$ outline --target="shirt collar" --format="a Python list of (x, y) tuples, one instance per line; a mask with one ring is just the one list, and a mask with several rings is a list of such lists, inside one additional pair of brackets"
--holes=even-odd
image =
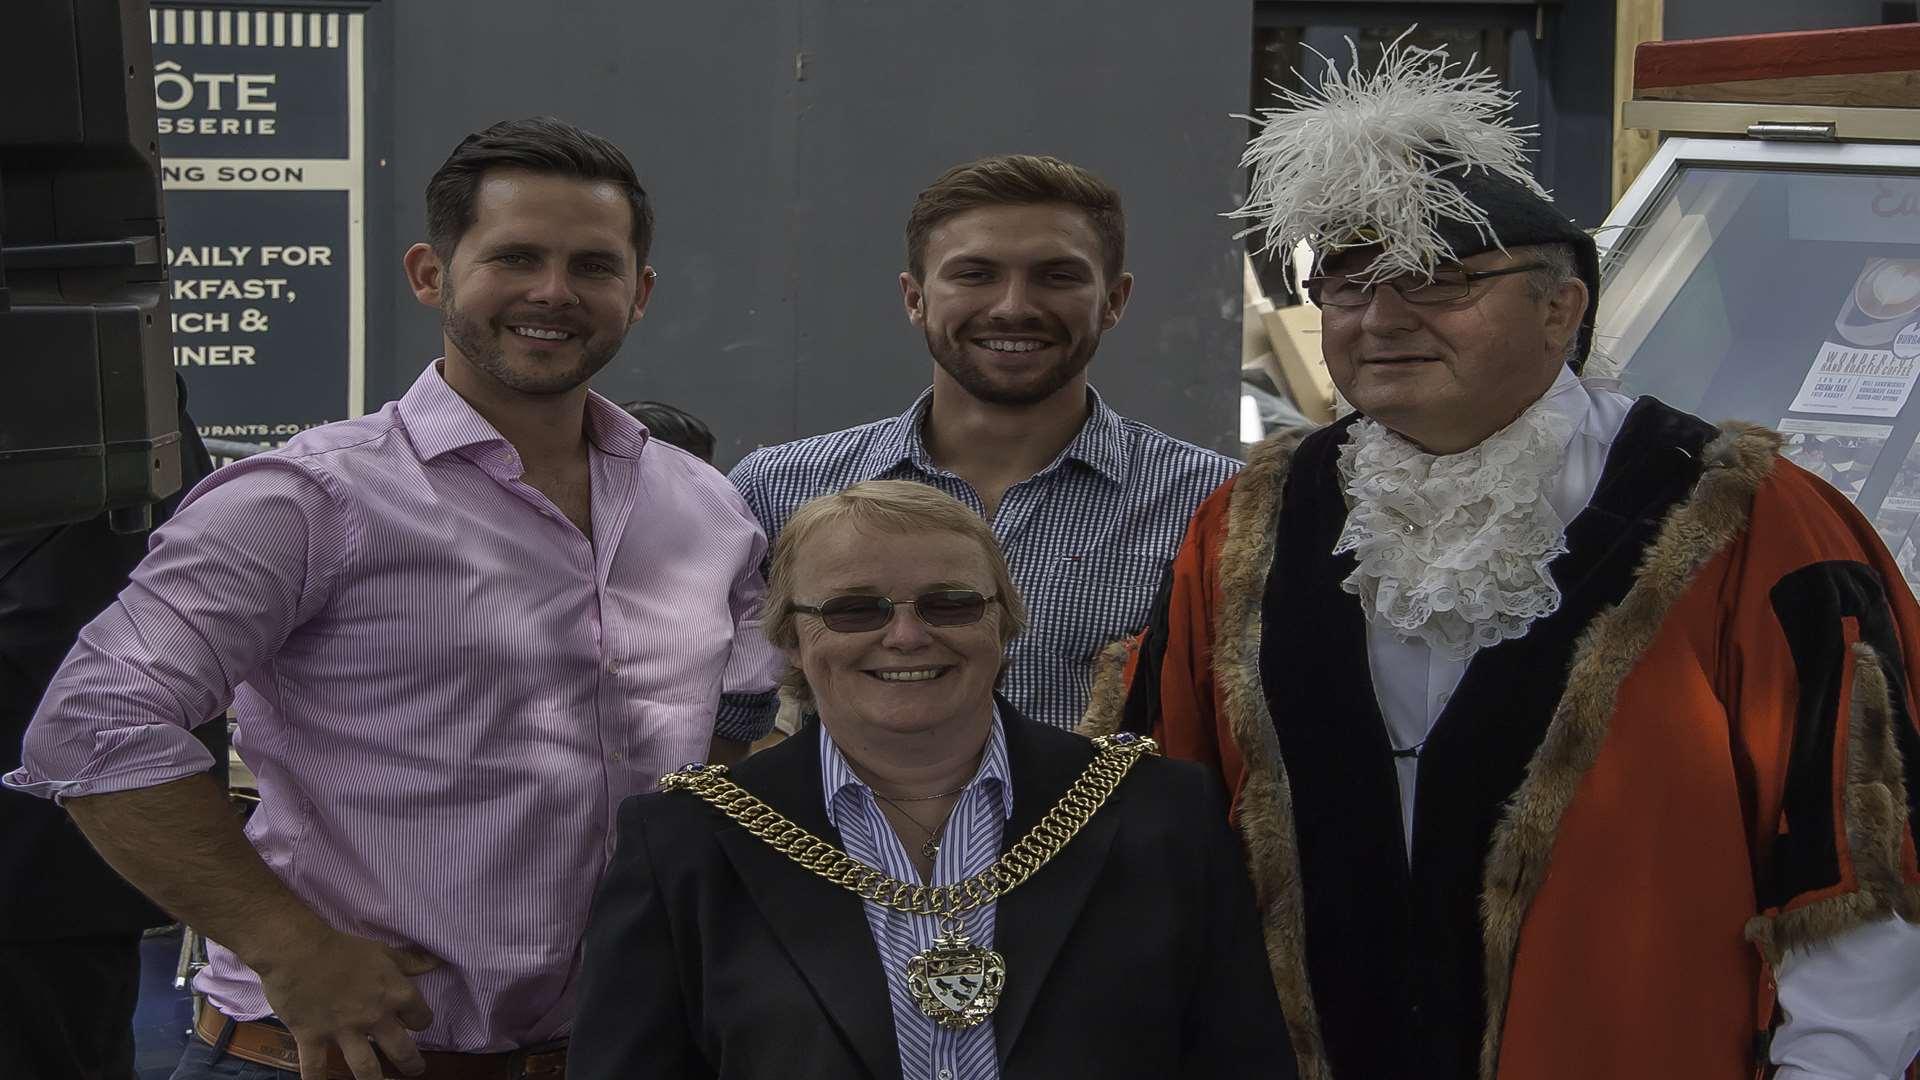
[(1555, 380), (1539, 400), (1541, 408), (1565, 418), (1570, 433), (1567, 442), (1586, 432), (1593, 409), (1593, 403), (1587, 387), (1569, 367), (1563, 364), (1559, 369)]
[(585, 431), (590, 442), (603, 453), (615, 457), (632, 459), (640, 457), (646, 444), (651, 437), (648, 429), (629, 413), (604, 397), (590, 390), (586, 402)]
[[(986, 787), (986, 794), (999, 800), (1003, 816), (1010, 819), (1013, 809), (1013, 800), (1002, 720), (996, 704), (979, 769), (963, 790), (962, 798), (989, 781), (998, 787)], [(872, 789), (859, 778), (828, 733), (825, 725), (821, 723), (819, 732), (822, 781), (826, 812), (830, 823), (839, 828), (840, 794), (850, 788), (855, 789), (856, 794), (869, 793)]]
[[(418, 456), (428, 462), (445, 454), (475, 446), (506, 446), (507, 440), (463, 398), (446, 383), (440, 371), (441, 359), (427, 366), (397, 405)], [(622, 458), (639, 458), (649, 435), (647, 429), (618, 406), (590, 390), (586, 406), (585, 428), (589, 441), (603, 453)]]
[(1071, 457), (1081, 461), (1116, 483), (1124, 482), (1126, 476), (1125, 441), (1121, 417), (1107, 405), (1096, 389), (1088, 386), (1090, 410), (1089, 416), (1081, 431), (1063, 452), (1063, 457)]
[[(926, 474), (944, 476), (951, 474), (935, 464), (927, 450), (922, 434), (934, 391), (930, 386), (898, 417), (888, 422), (865, 456), (860, 479), (878, 479), (904, 461)], [(1089, 415), (1081, 430), (1054, 460), (1037, 475), (1046, 475), (1069, 459), (1080, 461), (1115, 483), (1125, 482), (1125, 441), (1121, 417), (1108, 406), (1095, 388), (1088, 386)]]
[(878, 436), (868, 450), (858, 478), (864, 480), (880, 478), (905, 460), (928, 474), (945, 475), (945, 471), (934, 465), (926, 450), (921, 434), (922, 425), (930, 408), (933, 390), (929, 387), (919, 395), (904, 413), (882, 425)]

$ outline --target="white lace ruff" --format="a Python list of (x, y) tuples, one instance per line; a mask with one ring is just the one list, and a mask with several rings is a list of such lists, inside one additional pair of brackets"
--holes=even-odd
[(1452, 660), (1464, 660), (1482, 648), (1524, 635), (1531, 623), (1558, 610), (1562, 596), (1547, 567), (1565, 551), (1565, 526), (1546, 494), (1561, 468), (1573, 421), (1538, 402), (1512, 424), (1472, 449), (1453, 455), (1435, 456), (1369, 418), (1357, 422), (1339, 453), (1338, 466), (1352, 507), (1333, 553), (1354, 552), (1359, 563), (1342, 587), (1359, 597), (1365, 617), (1408, 638), (1417, 637)]

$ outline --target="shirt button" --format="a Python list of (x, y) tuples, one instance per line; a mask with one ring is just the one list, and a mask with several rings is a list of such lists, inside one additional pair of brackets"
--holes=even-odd
[(618, 674), (619, 668), (619, 664), (617, 660), (610, 660), (607, 665), (607, 670), (609, 674)]
[(1440, 692), (1436, 697), (1437, 703), (1443, 706), (1449, 702), (1451, 697), (1451, 692)]
[(622, 762), (622, 757), (621, 753), (616, 751), (611, 754), (611, 760), (616, 763)]
[(948, 1069), (943, 1068), (938, 1071), (937, 1076), (938, 1080), (952, 1080), (952, 1072)]

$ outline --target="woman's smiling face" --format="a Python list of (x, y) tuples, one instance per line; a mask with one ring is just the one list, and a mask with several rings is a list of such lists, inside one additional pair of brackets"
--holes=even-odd
[[(937, 730), (954, 723), (986, 723), (992, 713), (992, 691), (1002, 662), (1001, 605), (989, 602), (981, 620), (965, 626), (929, 627), (913, 605), (901, 604), (883, 627), (859, 633), (830, 630), (817, 614), (797, 614), (797, 643), (790, 658), (804, 673), (823, 724), (841, 745), (866, 743), (863, 733), (902, 735)], [(996, 582), (986, 554), (971, 537), (943, 532), (887, 533), (862, 530), (846, 519), (828, 523), (808, 539), (792, 567), (795, 603), (812, 607), (841, 595), (871, 595), (906, 601), (930, 592), (968, 590), (992, 597)]]

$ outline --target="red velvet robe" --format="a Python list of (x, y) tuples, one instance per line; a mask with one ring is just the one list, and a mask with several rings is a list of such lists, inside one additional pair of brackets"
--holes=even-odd
[[(1783, 951), (1892, 914), (1920, 922), (1915, 823), (1920, 820), (1920, 737), (1911, 678), (1920, 668), (1920, 611), (1874, 530), (1842, 495), (1780, 458), (1773, 433), (1737, 424), (1717, 431), (1655, 403), (1642, 402), (1607, 465), (1619, 484), (1666, 484), (1670, 497), (1646, 520), (1620, 517), (1626, 540), (1615, 594), (1597, 595), (1567, 631), (1562, 665), (1548, 653), (1509, 671), (1513, 716), (1461, 718), (1467, 748), (1447, 770), (1463, 806), (1457, 830), (1437, 829), (1421, 857), (1474, 870), (1466, 915), (1424, 893), (1419, 864), (1395, 889), (1414, 914), (1394, 947), (1428, 955), (1444, 985), (1446, 934), (1470, 940), (1482, 993), (1451, 1038), (1469, 1040), (1465, 1063), (1435, 1062), (1419, 1075), (1514, 1080), (1649, 1077), (1726, 1080), (1757, 1075), (1775, 1013), (1772, 971)], [(1370, 1030), (1378, 1043), (1421, 1030), (1419, 992), (1383, 987), (1374, 1000), (1344, 955), (1367, 953), (1366, 929), (1383, 908), (1341, 860), (1379, 858), (1354, 846), (1387, 833), (1340, 816), (1345, 786), (1375, 784), (1382, 768), (1352, 732), (1379, 726), (1376, 713), (1342, 726), (1317, 713), (1357, 692), (1327, 688), (1328, 671), (1352, 674), (1354, 634), (1299, 581), (1336, 572), (1286, 538), (1338, 532), (1331, 471), (1342, 424), (1308, 438), (1278, 436), (1197, 511), (1150, 631), (1126, 659), (1129, 699), (1112, 680), (1098, 687), (1083, 730), (1150, 729), (1168, 754), (1214, 764), (1227, 779), (1263, 912), (1269, 957), (1305, 1076), (1358, 1080)], [(1472, 737), (1517, 756), (1505, 772), (1492, 752), (1476, 793)], [(1337, 935), (1327, 929), (1349, 908), (1366, 916)], [(1493, 799), (1479, 835), (1468, 802)], [(1428, 815), (1428, 762), (1423, 758), (1419, 814)], [(1480, 688), (1498, 714), (1501, 685)], [(1586, 546), (1606, 548), (1604, 524)]]

